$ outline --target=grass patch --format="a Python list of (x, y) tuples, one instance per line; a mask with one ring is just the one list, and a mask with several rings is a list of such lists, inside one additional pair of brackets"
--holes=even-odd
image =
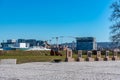
[[(35, 62), (51, 62), (55, 59), (62, 59), (60, 60), (64, 61), (66, 57), (65, 51), (61, 51), (60, 54), (61, 52), (63, 56), (50, 56), (50, 51), (3, 51), (1, 52), (0, 53), (0, 59), (17, 59), (17, 63), (20, 64), (20, 63)], [(73, 53), (73, 57), (76, 61), (77, 57), (77, 54), (75, 53)], [(85, 54), (84, 53), (83, 58), (87, 58), (87, 55)], [(93, 58), (97, 57), (95, 56), (97, 55), (92, 55)], [(112, 53), (111, 52), (110, 57), (112, 57)], [(102, 58), (104, 58), (104, 55), (102, 55)], [(120, 54), (119, 55), (120, 57)]]
[(50, 56), (50, 51), (3, 51), (0, 55), (0, 59), (17, 59), (17, 63), (20, 64), (20, 63), (35, 62), (50, 62), (54, 60), (55, 59), (61, 59), (63, 62), (65, 58), (65, 52), (63, 51), (61, 52), (63, 56)]

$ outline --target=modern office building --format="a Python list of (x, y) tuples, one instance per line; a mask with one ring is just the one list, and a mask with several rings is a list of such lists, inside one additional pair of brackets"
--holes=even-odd
[(34, 39), (28, 39), (27, 38), (26, 43), (29, 43), (29, 47), (33, 47), (37, 45), (37, 41)]
[(14, 39), (10, 39), (6, 41), (8, 42), (7, 43), (13, 44), (11, 43), (16, 43), (16, 40)]
[(36, 42), (36, 46), (41, 46), (45, 47), (45, 41), (39, 40)]
[(96, 39), (93, 37), (77, 37), (76, 39), (77, 45), (76, 49), (79, 50), (97, 50), (97, 48)]
[(26, 40), (24, 39), (18, 39), (17, 42), (20, 43), (26, 43)]

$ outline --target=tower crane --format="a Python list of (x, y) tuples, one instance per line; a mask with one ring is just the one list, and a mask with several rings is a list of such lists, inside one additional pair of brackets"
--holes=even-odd
[[(61, 36), (57, 37), (52, 37), (52, 39), (56, 39), (56, 46), (58, 49), (59, 45), (59, 39), (61, 38), (62, 39), (61, 43), (62, 45), (63, 39), (64, 38), (70, 38), (77, 39), (79, 37), (69, 36)], [(73, 39), (71, 47), (74, 48), (75, 48), (75, 41)], [(66, 45), (67, 45), (67, 44), (66, 43)]]
[(59, 47), (59, 46), (58, 43), (59, 45), (58, 41), (59, 43), (59, 38), (62, 38), (62, 40), (64, 36), (60, 36), (58, 37), (52, 37), (52, 39), (56, 39), (56, 46)]

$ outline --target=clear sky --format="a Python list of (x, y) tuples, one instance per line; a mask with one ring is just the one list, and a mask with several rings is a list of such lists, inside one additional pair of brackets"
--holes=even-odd
[[(109, 7), (113, 0), (0, 0), (0, 41), (8, 39), (14, 39), (23, 38), (27, 39), (32, 38), (44, 40), (48, 40), (52, 38), (52, 37), (63, 36), (83, 37), (90, 37), (88, 36), (96, 37), (96, 38), (98, 42), (103, 41), (101, 42), (109, 41), (109, 36), (110, 29), (109, 31), (110, 21), (109, 23), (110, 12), (111, 12)], [(73, 40), (74, 39), (70, 38), (65, 37), (63, 40), (63, 42), (69, 42)]]

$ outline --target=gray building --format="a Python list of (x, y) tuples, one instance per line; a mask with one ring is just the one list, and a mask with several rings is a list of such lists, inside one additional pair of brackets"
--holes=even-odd
[(0, 47), (4, 48), (5, 47), (12, 47), (16, 46), (16, 44), (22, 43), (26, 43), (27, 45), (27, 47), (42, 46), (45, 47), (45, 41), (33, 39), (17, 39), (19, 40), (9, 39), (11, 40), (7, 40), (7, 42), (2, 42)]
[(96, 50), (97, 48), (96, 39), (93, 37), (77, 37), (76, 40), (77, 43), (76, 48), (78, 50)]

